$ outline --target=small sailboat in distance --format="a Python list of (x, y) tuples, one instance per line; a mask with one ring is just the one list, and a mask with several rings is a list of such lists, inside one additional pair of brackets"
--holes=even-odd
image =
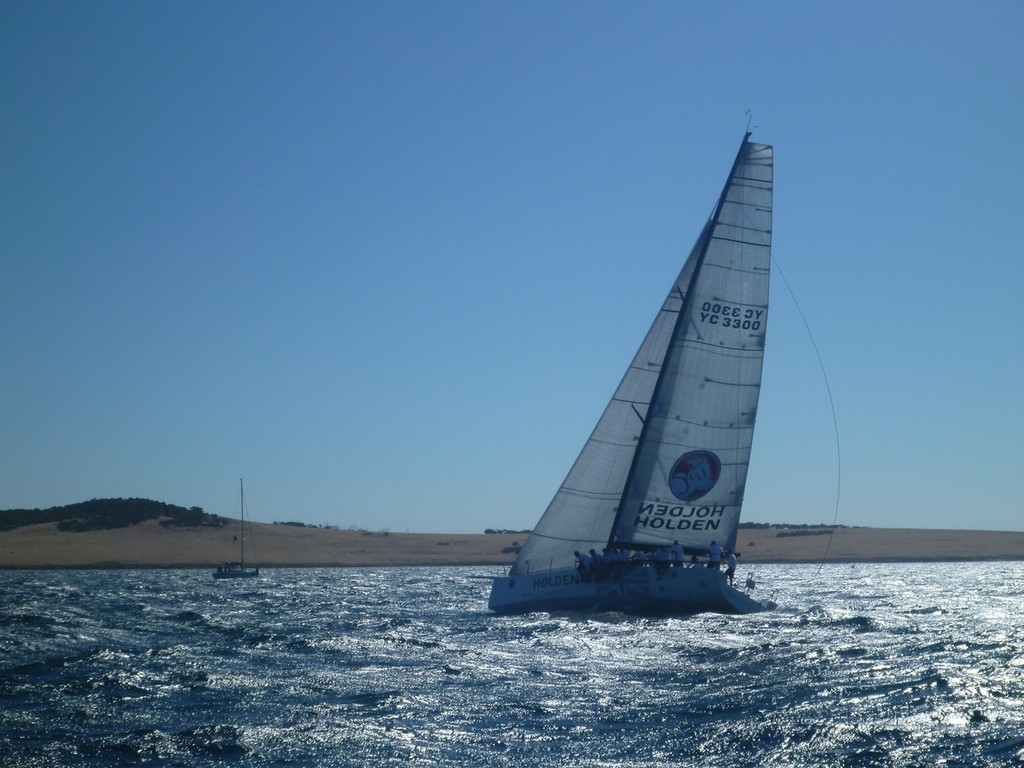
[(240, 545), (240, 561), (223, 562), (213, 573), (213, 577), (218, 579), (233, 578), (250, 578), (259, 576), (259, 566), (247, 568), (245, 564), (245, 527), (245, 502), (243, 481), (240, 479), (240, 526), (239, 535), (236, 537)]
[(719, 567), (734, 553), (760, 389), (768, 305), (772, 225), (773, 147), (751, 142), (747, 132), (717, 203), (621, 382), (573, 466), (505, 577), (494, 578), (488, 608), (498, 613), (593, 610), (635, 613), (750, 613), (775, 607), (754, 599), (750, 580), (741, 592)]

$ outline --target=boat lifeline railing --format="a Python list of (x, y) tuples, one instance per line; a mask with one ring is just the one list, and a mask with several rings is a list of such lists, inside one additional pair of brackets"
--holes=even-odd
[[(745, 582), (744, 594), (753, 599), (753, 592), (757, 584), (753, 571), (749, 572)], [(763, 600), (758, 600), (764, 604), (774, 604), (777, 593), (777, 589)]]

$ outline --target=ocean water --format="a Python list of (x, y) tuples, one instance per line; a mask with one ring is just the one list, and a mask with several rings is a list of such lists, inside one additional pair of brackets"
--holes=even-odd
[(496, 617), (486, 611), (489, 568), (268, 569), (259, 580), (214, 581), (208, 571), (0, 571), (0, 762), (5, 766), (562, 766), (969, 766), (1024, 765), (1024, 563), (919, 565), (762, 566), (756, 569), (761, 591), (781, 604), (774, 612), (744, 617), (632, 618), (609, 614)]

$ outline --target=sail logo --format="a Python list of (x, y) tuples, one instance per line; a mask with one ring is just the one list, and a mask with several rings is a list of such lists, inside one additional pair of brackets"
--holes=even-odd
[(708, 451), (698, 450), (689, 452), (677, 459), (668, 475), (669, 487), (675, 497), (685, 502), (696, 500), (706, 495), (717, 484), (721, 471), (721, 461), (717, 455)]
[(681, 505), (672, 506), (650, 501), (644, 501), (634, 523), (635, 528), (672, 531), (703, 531), (718, 530), (725, 517), (726, 505), (689, 506)]

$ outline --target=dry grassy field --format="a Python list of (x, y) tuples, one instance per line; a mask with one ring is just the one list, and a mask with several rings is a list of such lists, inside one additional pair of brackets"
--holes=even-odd
[[(419, 534), (332, 530), (309, 527), (254, 524), (247, 539), (246, 560), (267, 567), (417, 565), (500, 565), (512, 563), (516, 548), (529, 534)], [(88, 532), (59, 532), (54, 524), (36, 525), (0, 532), (0, 568), (73, 568), (212, 567), (225, 560), (237, 559), (236, 527), (208, 528), (160, 527), (155, 520), (127, 528)], [(737, 548), (744, 563), (915, 561), (944, 560), (1024, 560), (1024, 532), (862, 528), (840, 528), (832, 535), (790, 535), (799, 532), (776, 529), (741, 529)]]

